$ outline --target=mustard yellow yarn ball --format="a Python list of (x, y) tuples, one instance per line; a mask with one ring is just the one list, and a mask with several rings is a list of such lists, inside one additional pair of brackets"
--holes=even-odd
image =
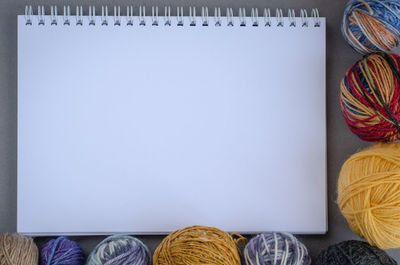
[(359, 152), (350, 157), (344, 164), (339, 175), (338, 186), (338, 205), (340, 209), (353, 231), (363, 238), (367, 239), (370, 244), (383, 249), (400, 248), (400, 143), (380, 143), (374, 145)]
[(239, 249), (236, 241), (227, 233), (216, 228), (201, 226), (191, 226), (176, 231), (172, 233), (163, 240), (156, 250), (153, 257), (153, 265), (236, 265), (240, 265), (240, 260)]

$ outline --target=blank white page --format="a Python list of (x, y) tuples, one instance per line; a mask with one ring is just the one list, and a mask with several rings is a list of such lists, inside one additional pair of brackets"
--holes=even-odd
[(251, 17), (246, 27), (240, 27), (238, 18), (234, 19), (234, 27), (228, 27), (224, 17), (222, 27), (198, 25), (192, 28), (186, 16), (184, 26), (178, 27), (174, 19), (172, 26), (152, 26), (150, 17), (146, 26), (140, 26), (136, 16), (134, 26), (127, 26), (124, 18), (121, 26), (115, 26), (110, 16), (108, 26), (102, 26), (97, 16), (95, 26), (88, 25), (89, 17), (83, 17), (83, 26), (76, 25), (74, 16), (70, 26), (58, 25), (50, 26), (50, 17), (45, 16), (45, 25), (39, 26), (37, 16), (33, 17), (33, 25), (25, 25), (25, 17), (18, 16), (18, 232), (37, 235), (62, 234), (104, 234), (120, 232), (139, 234), (167, 233), (176, 229), (195, 224), (213, 226), (231, 232), (288, 231), (298, 233), (324, 233), (327, 228), (326, 181), (325, 53), (325, 19), (321, 18), (321, 26), (302, 27), (298, 18), (296, 27), (290, 27), (286, 17), (283, 27), (250, 26)]

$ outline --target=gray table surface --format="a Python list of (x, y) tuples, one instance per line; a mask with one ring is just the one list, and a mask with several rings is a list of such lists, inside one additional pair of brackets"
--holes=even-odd
[[(41, 1), (33, 0), (26, 1), (20, 0), (0, 0), (0, 232), (16, 232), (17, 172), (17, 22), (16, 15), (23, 14), (26, 3), (34, 6), (43, 5), (49, 10), (49, 6), (56, 4), (60, 7), (67, 4), (73, 6), (78, 4), (87, 7), (94, 4), (99, 7), (103, 5), (120, 5), (124, 7), (128, 5), (145, 5), (149, 7), (156, 5), (162, 7), (166, 5), (187, 7), (192, 6), (199, 8), (206, 5), (210, 8), (221, 7), (223, 11), (228, 7), (232, 7), (236, 12), (239, 7), (246, 7), (249, 13), (251, 7), (263, 8), (268, 6), (272, 11), (276, 8), (294, 8), (298, 15), (300, 8), (310, 9), (315, 7), (319, 8), (321, 16), (327, 17), (327, 77), (326, 82), (327, 106), (328, 172), (329, 231), (324, 235), (300, 235), (300, 239), (306, 244), (314, 259), (320, 250), (334, 243), (345, 240), (358, 238), (349, 228), (345, 220), (339, 211), (336, 202), (336, 191), (337, 177), (342, 164), (350, 155), (369, 144), (362, 141), (350, 132), (340, 112), (338, 95), (340, 81), (348, 67), (362, 57), (351, 49), (345, 42), (340, 31), (340, 23), (346, 0), (248, 0), (244, 1), (224, 0), (213, 1), (209, 0), (142, 0), (132, 1), (116, 0), (112, 1), (96, 0), (68, 0)], [(89, 236), (85, 237), (72, 237), (77, 240), (88, 254), (103, 237), (97, 236)], [(153, 252), (164, 236), (139, 236)], [(391, 250), (387, 252), (400, 262), (400, 250)], [(37, 238), (36, 241), (40, 247), (49, 238)], [(186, 7), (185, 15), (189, 11)], [(47, 206), (43, 205), (44, 212)], [(44, 73), (43, 78), (47, 78)]]

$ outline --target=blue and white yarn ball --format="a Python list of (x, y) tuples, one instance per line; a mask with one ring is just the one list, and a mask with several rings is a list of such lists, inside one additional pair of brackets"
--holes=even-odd
[(143, 244), (143, 242), (136, 238), (128, 235), (114, 235), (108, 237), (98, 244), (95, 249), (91, 253), (87, 261), (87, 265), (150, 265), (151, 259), (150, 252), (146, 245)]
[(278, 233), (272, 232), (270, 233), (263, 233), (256, 236), (251, 239), (246, 246), (244, 252), (244, 257), (246, 265), (310, 265), (312, 261), (304, 244), (299, 241), (296, 237), (289, 233)]
[(384, 51), (388, 52), (398, 46), (400, 41), (400, 0), (352, 0), (346, 5), (342, 22), (342, 33), (345, 39), (352, 48), (362, 54), (366, 54), (375, 52)]

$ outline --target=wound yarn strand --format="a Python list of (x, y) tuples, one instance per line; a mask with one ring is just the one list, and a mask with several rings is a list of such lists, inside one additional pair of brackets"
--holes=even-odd
[(360, 53), (365, 54), (381, 51), (390, 51), (399, 45), (400, 39), (400, 1), (396, 0), (352, 0), (346, 5), (342, 22), (342, 33), (346, 41), (352, 48)]
[(296, 237), (289, 233), (281, 233), (271, 232), (269, 233), (262, 233), (252, 238), (246, 246), (244, 250), (244, 258), (246, 265), (311, 265), (311, 259), (306, 248)]
[(238, 240), (234, 240), (229, 234), (216, 228), (203, 226), (191, 226), (175, 231), (165, 238), (157, 248), (153, 256), (153, 265), (202, 265), (206, 264), (211, 265), (240, 265), (240, 253), (238, 243), (244, 239), (240, 235)]
[(364, 238), (372, 245), (383, 249), (400, 248), (400, 143), (378, 143), (359, 152), (350, 157), (343, 165), (338, 180), (338, 196), (337, 201), (339, 208), (346, 219), (349, 225), (355, 233)]
[(368, 141), (394, 141), (400, 139), (400, 76), (399, 72), (400, 60), (400, 55), (380, 53), (367, 56), (358, 62), (348, 70), (341, 83), (340, 90), (340, 97), (342, 113), (351, 131), (357, 135), (362, 139)]
[(15, 233), (13, 234), (2, 234), (0, 237), (0, 265), (38, 265), (38, 249), (32, 238), (28, 237)]
[(386, 254), (384, 251), (376, 247), (371, 246), (365, 242), (353, 240), (349, 240), (331, 246), (326, 249), (321, 251), (316, 260), (315, 264), (318, 265), (397, 265), (397, 262)]
[(58, 237), (57, 239), (53, 239), (46, 243), (42, 248), (40, 254), (40, 261), (41, 265), (56, 265), (60, 264), (67, 265), (84, 265), (84, 253), (81, 247), (74, 241), (70, 240), (66, 237)]
[(127, 235), (120, 235), (116, 234), (108, 237), (98, 244), (95, 248), (91, 253), (87, 261), (86, 265), (127, 265), (125, 264), (134, 265), (150, 265), (151, 261), (150, 251), (144, 243), (137, 238)]

